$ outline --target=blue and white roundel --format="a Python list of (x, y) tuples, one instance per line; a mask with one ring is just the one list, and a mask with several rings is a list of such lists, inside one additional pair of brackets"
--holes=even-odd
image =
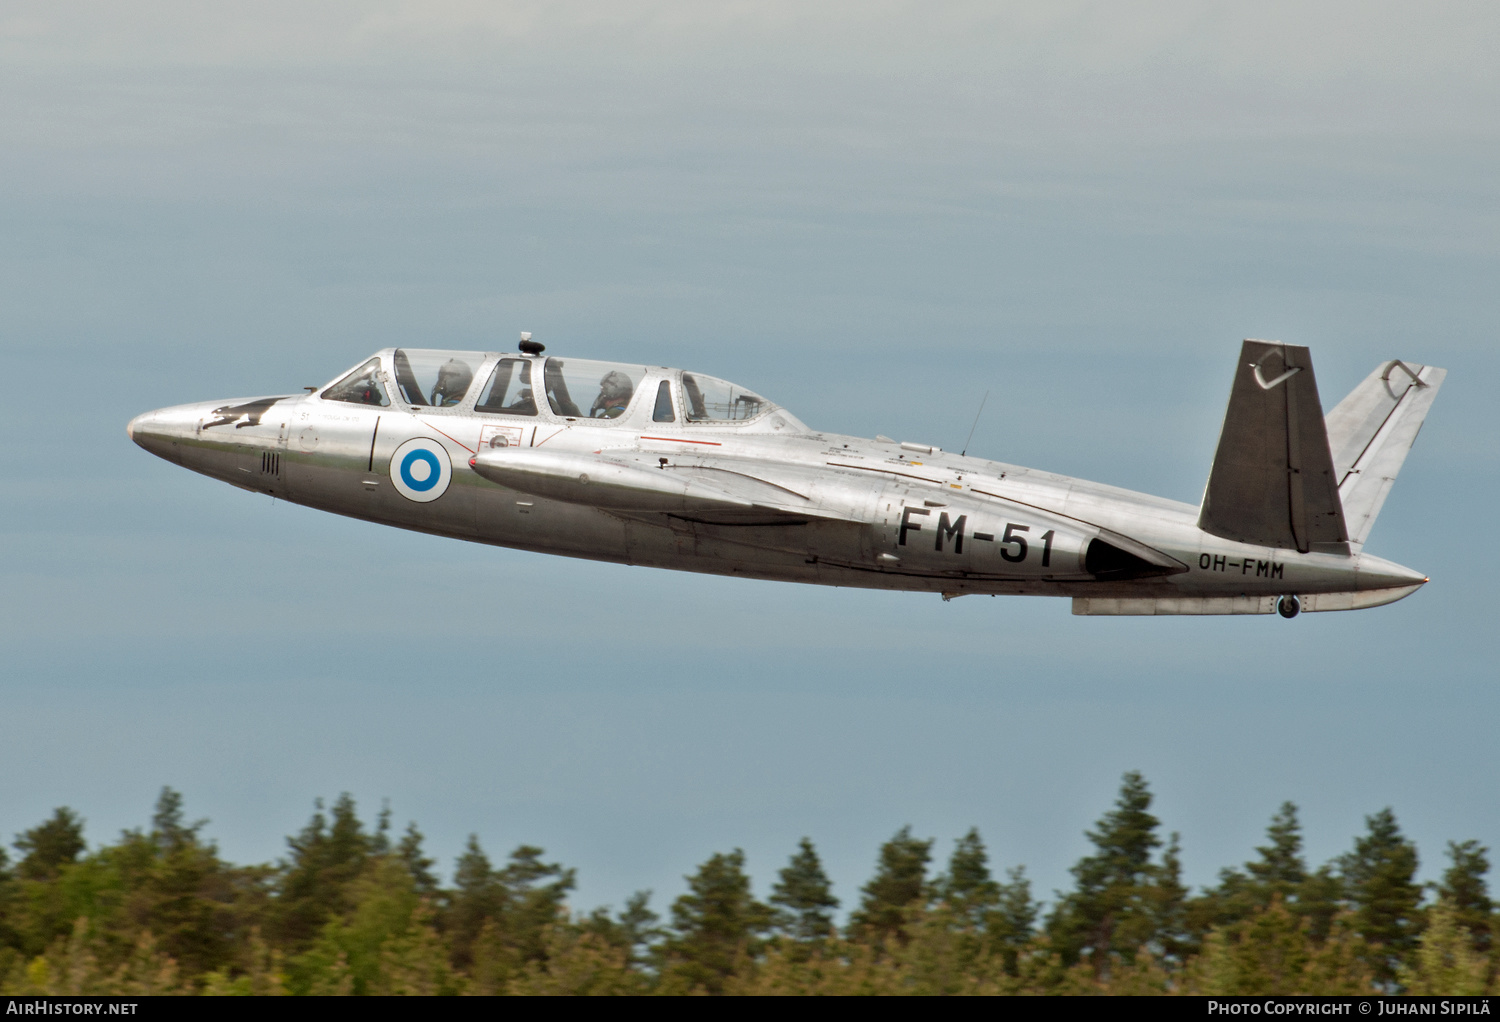
[(430, 502), (441, 496), (448, 488), (452, 475), (451, 461), (443, 445), (429, 438), (414, 438), (400, 445), (393, 454), (390, 464), (390, 478), (396, 490), (408, 499), (418, 502)]

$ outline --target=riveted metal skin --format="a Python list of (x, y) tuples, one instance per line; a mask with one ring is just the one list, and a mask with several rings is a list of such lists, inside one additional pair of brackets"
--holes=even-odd
[[(368, 521), (486, 544), (635, 565), (826, 585), (942, 593), (1072, 597), (1077, 614), (1269, 614), (1292, 604), (1307, 612), (1374, 606), (1406, 596), (1427, 581), (1422, 574), (1367, 554), (1359, 543), (1289, 545), (1246, 542), (1205, 531), (1200, 507), (1119, 488), (913, 444), (815, 431), (764, 398), (743, 421), (694, 421), (682, 370), (645, 367), (627, 407), (610, 419), (560, 413), (542, 399), (525, 415), (481, 411), (478, 381), (458, 403), (417, 405), (404, 401), (397, 349), (385, 349), (364, 363), (369, 379), (383, 385), (384, 405), (329, 399), (332, 385), (307, 394), (212, 401), (160, 409), (132, 419), (127, 431), (139, 447), (181, 466), (253, 492)], [(473, 352), (473, 380), (483, 381), (503, 363), (521, 379), (544, 380), (547, 356)], [(1424, 371), (1434, 392), (1443, 371), (1401, 365), (1414, 379)], [(1339, 467), (1354, 482), (1357, 467)]]

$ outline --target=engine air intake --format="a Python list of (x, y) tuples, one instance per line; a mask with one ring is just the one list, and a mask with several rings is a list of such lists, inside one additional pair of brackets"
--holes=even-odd
[(1085, 555), (1085, 570), (1100, 579), (1113, 580), (1172, 574), (1172, 569), (1154, 564), (1136, 555), (1121, 549), (1101, 539), (1095, 538), (1089, 542)]

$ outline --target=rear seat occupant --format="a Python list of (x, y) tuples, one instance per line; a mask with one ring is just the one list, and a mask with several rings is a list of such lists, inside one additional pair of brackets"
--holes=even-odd
[(633, 394), (633, 386), (628, 376), (618, 370), (612, 370), (600, 380), (600, 392), (593, 405), (590, 414), (590, 418), (616, 418), (623, 413)]
[(586, 418), (599, 423), (622, 418), (628, 411), (635, 393), (646, 376), (646, 367), (589, 360), (547, 358), (543, 372), (544, 392), (554, 413), (569, 419)]
[(450, 407), (459, 404), (473, 381), (473, 373), (468, 365), (456, 359), (450, 359), (439, 369), (437, 381), (430, 395), (430, 404), (435, 407)]

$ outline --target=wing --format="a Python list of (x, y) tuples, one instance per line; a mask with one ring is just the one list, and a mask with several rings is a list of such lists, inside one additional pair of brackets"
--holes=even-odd
[(476, 473), (507, 488), (555, 500), (629, 513), (662, 513), (722, 524), (781, 524), (814, 519), (857, 521), (855, 509), (815, 498), (810, 474), (793, 466), (761, 466), (756, 463), (671, 459), (625, 452), (585, 453), (519, 447), (485, 450), (469, 460)]

